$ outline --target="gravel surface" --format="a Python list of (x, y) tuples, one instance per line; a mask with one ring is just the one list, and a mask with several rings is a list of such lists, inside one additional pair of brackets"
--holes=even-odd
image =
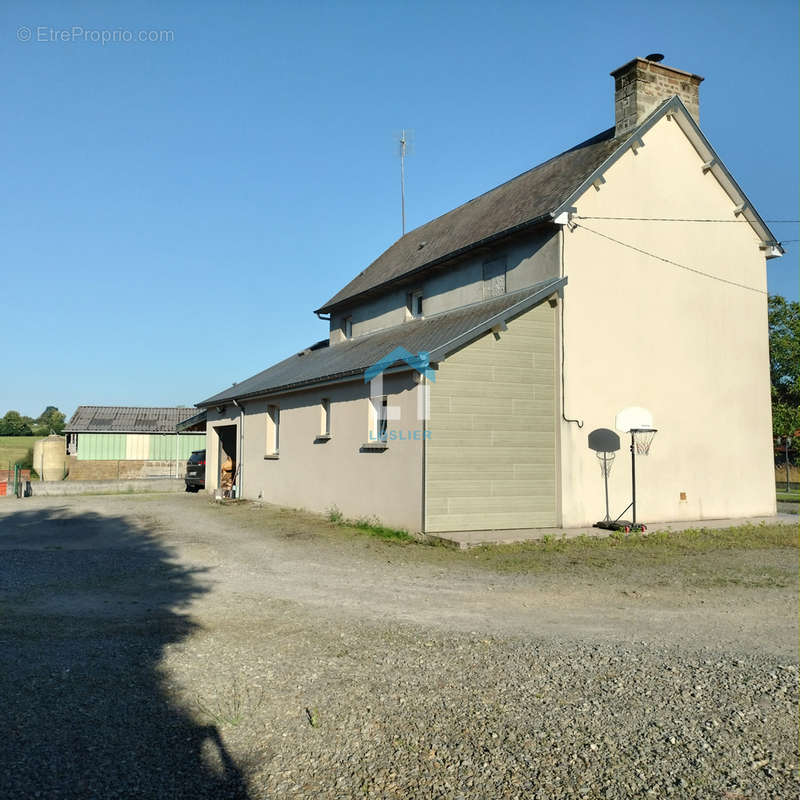
[[(653, 584), (653, 573), (631, 574), (622, 586), (616, 576), (503, 575), (472, 569), (462, 557), (428, 548), (377, 543), (364, 537), (320, 536), (307, 516), (214, 507), (198, 497), (38, 499), (0, 504), (0, 699), (7, 731), (0, 757), (0, 797), (482, 798), (787, 798), (797, 796), (797, 587), (729, 585), (721, 589)], [(762, 559), (765, 570), (796, 570), (796, 551), (755, 554), (743, 550), (739, 559)]]

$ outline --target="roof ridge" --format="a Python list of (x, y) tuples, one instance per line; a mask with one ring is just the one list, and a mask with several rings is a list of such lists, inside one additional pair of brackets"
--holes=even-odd
[(613, 136), (606, 137), (607, 134), (612, 133), (615, 129), (613, 125), (612, 127), (594, 136), (589, 138), (570, 148), (566, 149), (555, 155), (525, 170), (485, 191), (445, 213), (438, 216), (421, 225), (404, 235), (407, 236), (415, 230), (450, 214), (468, 205), (522, 177), (543, 167), (568, 153), (574, 152), (584, 147), (604, 141), (617, 138)]

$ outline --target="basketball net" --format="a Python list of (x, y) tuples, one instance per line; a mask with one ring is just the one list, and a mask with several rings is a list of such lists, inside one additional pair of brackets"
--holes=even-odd
[(631, 433), (633, 437), (636, 453), (644, 456), (648, 455), (654, 438), (657, 431), (657, 429), (631, 429)]
[(610, 475), (614, 462), (616, 456), (616, 452), (610, 452), (596, 451), (595, 453), (597, 458), (598, 458), (602, 476), (606, 478)]

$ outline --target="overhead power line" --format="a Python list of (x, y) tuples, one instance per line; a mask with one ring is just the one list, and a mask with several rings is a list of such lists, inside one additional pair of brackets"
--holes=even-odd
[[(643, 217), (615, 216), (590, 216), (574, 215), (572, 219), (599, 220), (636, 221), (661, 222), (680, 222), (703, 223), (749, 223), (750, 221), (746, 219), (725, 219), (703, 218), (665, 218)], [(770, 224), (800, 224), (800, 220), (780, 219), (769, 219), (763, 221)]]
[(685, 265), (619, 240), (578, 223), (573, 223), (575, 228), (579, 228), (621, 246), (657, 260), (704, 277), (761, 294), (767, 295), (768, 293), (760, 289), (710, 274), (699, 269)]

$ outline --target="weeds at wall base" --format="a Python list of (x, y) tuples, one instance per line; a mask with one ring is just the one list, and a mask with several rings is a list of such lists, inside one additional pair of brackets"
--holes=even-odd
[(383, 525), (377, 517), (361, 517), (353, 519), (347, 519), (335, 505), (327, 510), (327, 520), (337, 526), (354, 529), (382, 539), (408, 543), (421, 541), (404, 530), (391, 528)]

